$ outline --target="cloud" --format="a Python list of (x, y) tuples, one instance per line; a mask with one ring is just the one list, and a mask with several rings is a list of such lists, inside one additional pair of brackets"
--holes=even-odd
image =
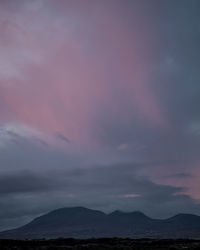
[(200, 203), (187, 195), (182, 194), (187, 188), (168, 185), (158, 184), (152, 181), (147, 177), (141, 176), (137, 170), (142, 167), (134, 163), (124, 164), (96, 166), (81, 168), (81, 162), (80, 167), (65, 169), (61, 168), (47, 169), (42, 173), (36, 169), (28, 171), (1, 172), (0, 177), (1, 182), (0, 197), (0, 204), (3, 204), (0, 216), (4, 218), (4, 221), (17, 220), (19, 218), (24, 217), (23, 221), (30, 219), (40, 214), (59, 207), (70, 206), (84, 206), (102, 210), (106, 212), (110, 212), (117, 209), (128, 211), (140, 210), (144, 212), (148, 215), (157, 218), (169, 217), (179, 212), (192, 212), (198, 214)]
[(177, 174), (173, 174), (165, 177), (170, 178), (178, 178), (183, 179), (188, 178), (192, 178), (192, 175), (189, 173), (175, 173)]
[(62, 134), (58, 132), (57, 131), (56, 136), (57, 138), (69, 144), (72, 142), (67, 138), (67, 137)]
[(1, 0), (0, 5), (0, 162), (1, 167), (0, 180), (3, 184), (0, 188), (1, 220), (4, 226), (17, 224), (58, 206), (83, 205), (108, 211), (116, 209), (131, 210), (141, 210), (152, 216), (168, 216), (180, 211), (198, 213), (200, 145), (199, 128), (200, 121), (199, 110), (200, 101), (199, 74), (199, 0), (175, 2), (171, 0), (161, 4), (159, 0), (129, 1), (112, 0), (108, 1), (51, 1), (30, 0), (12, 1)]
[(32, 193), (43, 192), (48, 190), (49, 191), (52, 189), (54, 189), (54, 185), (51, 179), (51, 178), (43, 176), (36, 175), (33, 173), (29, 171), (16, 171), (18, 172), (6, 173), (0, 173), (0, 180), (1, 184), (0, 191), (0, 195), (6, 195), (22, 193)]
[[(67, 134), (74, 143), (84, 149), (90, 150), (101, 145), (96, 141), (91, 132), (95, 126), (95, 115), (104, 112), (109, 116), (119, 110), (120, 114), (126, 110), (134, 113), (134, 117), (144, 120), (149, 124), (167, 127), (168, 123), (161, 104), (147, 80), (148, 76), (147, 63), (149, 59), (148, 53), (140, 53), (146, 45), (141, 43), (146, 38), (144, 33), (140, 31), (140, 27), (134, 26), (133, 32), (129, 30), (120, 10), (120, 1), (105, 2), (103, 4), (87, 2), (83, 5), (80, 0), (75, 3), (70, 2), (65, 4), (61, 1), (56, 3), (43, 1), (41, 2), (23, 1), (19, 3), (3, 4), (2, 31), (2, 36), (9, 41), (5, 49), (2, 43), (0, 47), (4, 53), (0, 60), (4, 66), (3, 71), (6, 77), (2, 77), (0, 86), (1, 92), (4, 97), (4, 106), (8, 106), (12, 118), (48, 134), (54, 134), (57, 130), (63, 135)], [(137, 14), (134, 21), (139, 23), (141, 17)], [(17, 4), (17, 12), (13, 11)], [(89, 10), (89, 5), (92, 9), (92, 14)]]

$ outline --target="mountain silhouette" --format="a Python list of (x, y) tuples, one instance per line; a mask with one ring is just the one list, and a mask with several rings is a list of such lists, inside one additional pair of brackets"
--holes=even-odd
[(167, 219), (153, 219), (138, 211), (128, 213), (120, 211), (115, 211), (109, 214), (106, 214), (100, 211), (90, 209), (82, 207), (72, 207), (70, 208), (61, 208), (36, 218), (36, 219), (25, 225), (16, 229), (5, 231), (0, 233), (0, 238), (9, 239), (15, 239), (54, 238), (63, 237), (67, 238), (72, 237), (76, 238), (107, 237), (132, 237), (136, 238), (141, 237), (176, 238), (193, 238), (191, 237), (200, 238), (200, 216), (189, 214), (179, 214)]

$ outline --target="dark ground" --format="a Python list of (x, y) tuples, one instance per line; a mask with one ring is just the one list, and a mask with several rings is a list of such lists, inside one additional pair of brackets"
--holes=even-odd
[(44, 240), (46, 239), (38, 240), (27, 240), (23, 241), (15, 240), (0, 240), (0, 250), (26, 250), (24, 249), (33, 250), (63, 250), (67, 249), (76, 250), (102, 250), (106, 249), (115, 250), (158, 250), (164, 250), (187, 249), (191, 250), (196, 249), (200, 249), (200, 240), (188, 239), (140, 239), (104, 238), (99, 239), (89, 239), (85, 240), (71, 239), (64, 239)]

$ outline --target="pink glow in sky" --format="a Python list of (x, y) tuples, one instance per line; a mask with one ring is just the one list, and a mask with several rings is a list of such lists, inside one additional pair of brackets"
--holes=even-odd
[[(92, 208), (109, 210), (116, 209), (150, 211), (150, 215), (161, 216), (174, 215), (175, 212), (199, 212), (199, 177), (200, 148), (199, 81), (199, 13), (199, 1), (175, 1), (139, 0), (0, 0), (0, 181), (4, 181), (5, 185), (0, 191), (0, 204), (6, 204), (5, 209), (18, 207), (31, 213), (33, 204), (40, 204), (42, 208), (33, 213), (38, 214), (46, 211), (48, 206), (55, 208), (55, 204), (65, 206), (84, 205)], [(27, 190), (27, 180), (34, 180), (35, 189)], [(13, 183), (20, 186), (22, 191), (17, 194)], [(1, 198), (1, 192), (7, 194)], [(41, 183), (41, 190), (37, 190)]]
[[(10, 122), (17, 122), (26, 124), (50, 136), (58, 131), (78, 145), (85, 147), (93, 146), (98, 144), (89, 132), (93, 129), (94, 116), (104, 107), (105, 103), (108, 108), (105, 112), (115, 113), (126, 112), (133, 112), (138, 117), (150, 124), (167, 127), (168, 123), (161, 104), (149, 85), (148, 78), (148, 63), (152, 55), (150, 48), (143, 52), (140, 44), (145, 47), (151, 41), (145, 36), (146, 31), (136, 26), (131, 33), (124, 20), (123, 14), (119, 13), (117, 8), (113, 9), (109, 3), (101, 7), (97, 2), (90, 6), (87, 2), (84, 6), (79, 2), (72, 4), (66, 3), (66, 13), (61, 13), (59, 8), (54, 11), (56, 3), (51, 2), (47, 5), (45, 1), (37, 1), (32, 4), (28, 3), (21, 6), (19, 12), (9, 11), (4, 11), (1, 20), (0, 30), (3, 40), (0, 50), (4, 52), (1, 58), (1, 66), (3, 73), (0, 86), (2, 95), (7, 106), (8, 112), (6, 120)], [(116, 98), (115, 91), (121, 90), (120, 96)], [(78, 11), (81, 7), (81, 15)]]

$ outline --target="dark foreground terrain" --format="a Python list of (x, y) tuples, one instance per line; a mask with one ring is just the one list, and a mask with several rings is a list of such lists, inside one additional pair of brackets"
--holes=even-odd
[(130, 249), (137, 250), (164, 250), (187, 249), (191, 250), (196, 249), (200, 249), (200, 240), (188, 239), (140, 239), (118, 238), (112, 238), (90, 239), (79, 240), (77, 239), (67, 239), (57, 239), (47, 240), (43, 239), (39, 240), (0, 240), (0, 250), (26, 250), (24, 249), (32, 250), (65, 250), (69, 249), (74, 250), (102, 250), (107, 249), (114, 250), (132, 250)]

